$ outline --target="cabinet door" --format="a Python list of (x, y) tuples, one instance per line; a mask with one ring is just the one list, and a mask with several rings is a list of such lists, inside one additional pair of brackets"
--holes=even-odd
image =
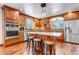
[(8, 46), (13, 44), (18, 43), (20, 42), (18, 37), (14, 38), (8, 39), (4, 41), (4, 46)]
[(19, 32), (19, 39), (20, 41), (24, 41), (24, 32)]
[(21, 26), (25, 26), (25, 24), (26, 16), (21, 14), (18, 16), (20, 17), (19, 22), (20, 27)]
[(5, 18), (8, 19), (12, 19), (13, 17), (13, 13), (12, 15), (13, 11), (11, 9), (7, 8), (3, 9), (5, 10), (4, 14), (5, 12)]
[(19, 17), (19, 11), (17, 11), (11, 8), (5, 7), (3, 8), (4, 12), (5, 16), (4, 16), (6, 20), (17, 20)]

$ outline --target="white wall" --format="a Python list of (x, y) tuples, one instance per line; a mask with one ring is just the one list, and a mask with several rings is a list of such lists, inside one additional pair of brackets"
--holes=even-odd
[(2, 31), (3, 33), (2, 22), (2, 9), (0, 7), (0, 44), (4, 43), (3, 42), (3, 34)]

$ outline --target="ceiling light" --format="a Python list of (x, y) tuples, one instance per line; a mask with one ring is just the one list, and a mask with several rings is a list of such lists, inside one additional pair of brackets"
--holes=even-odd
[(70, 12), (69, 10), (68, 15), (72, 15), (73, 14), (71, 10)]
[(40, 19), (41, 18), (47, 17), (46, 16), (46, 3), (42, 3), (41, 6), (42, 10)]
[(72, 13), (72, 11), (67, 12), (70, 13)]
[(23, 9), (20, 9), (20, 11), (23, 11)]

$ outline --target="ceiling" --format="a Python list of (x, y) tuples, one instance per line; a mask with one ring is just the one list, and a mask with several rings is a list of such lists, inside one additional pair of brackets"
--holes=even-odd
[[(68, 12), (77, 11), (79, 10), (79, 3), (47, 3), (46, 6), (46, 17), (58, 15), (64, 13)], [(41, 3), (4, 3), (6, 4), (5, 5), (9, 6), (10, 6), (19, 10), (20, 10), (28, 15), (38, 18), (42, 17), (41, 16), (41, 14), (42, 8), (40, 7)], [(1, 8), (3, 4), (4, 5), (4, 4), (1, 3), (0, 2), (0, 6)]]

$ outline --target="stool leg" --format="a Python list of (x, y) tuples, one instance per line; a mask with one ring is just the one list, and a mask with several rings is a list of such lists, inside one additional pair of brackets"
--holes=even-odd
[(32, 44), (32, 53), (34, 56), (35, 48), (35, 43), (33, 39)]
[(52, 49), (52, 55), (55, 55), (55, 46), (53, 44)]
[(30, 44), (30, 40), (29, 38), (28, 43), (29, 53), (29, 55), (31, 50), (29, 49), (31, 49)]
[(28, 39), (27, 41), (27, 46), (28, 54), (29, 54), (28, 43)]
[(42, 56), (44, 54), (43, 49), (44, 49), (43, 40), (41, 43), (41, 48)]
[(33, 45), (32, 40), (33, 39), (29, 40), (29, 48), (31, 54), (32, 52), (32, 43)]
[(27, 41), (27, 48), (29, 44), (28, 43), (29, 38)]
[(47, 49), (46, 51), (47, 45), (45, 44), (44, 46), (45, 50), (44, 54), (45, 53), (46, 56)]
[(56, 54), (55, 51), (56, 53), (55, 49), (55, 45), (53, 46), (54, 48), (54, 55), (56, 55)]

